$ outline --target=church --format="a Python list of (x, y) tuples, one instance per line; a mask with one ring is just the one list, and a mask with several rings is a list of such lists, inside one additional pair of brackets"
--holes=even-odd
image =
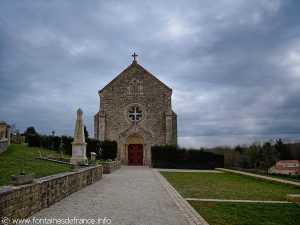
[(172, 89), (170, 88), (149, 72), (137, 63), (136, 56), (135, 52), (133, 56), (133, 61), (128, 67), (109, 83), (98, 92), (100, 99), (100, 108), (94, 117), (94, 138), (102, 141), (106, 139), (118, 141), (118, 153), (117, 157), (121, 161), (123, 165), (143, 165), (147, 166), (151, 165), (151, 146), (158, 145), (177, 145), (177, 115), (172, 109), (172, 104), (171, 99), (172, 93)]

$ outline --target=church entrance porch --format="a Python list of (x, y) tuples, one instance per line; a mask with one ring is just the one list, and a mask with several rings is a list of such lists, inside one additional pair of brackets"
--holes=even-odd
[(130, 133), (130, 134), (121, 139), (121, 143), (119, 144), (120, 148), (119, 147), (120, 154), (119, 156), (121, 161), (123, 165), (134, 165), (149, 166), (150, 164), (150, 146), (151, 145), (147, 144), (146, 140), (143, 135), (137, 132), (133, 132), (135, 133)]
[(143, 145), (141, 144), (129, 144), (128, 147), (128, 164), (131, 165), (143, 165)]

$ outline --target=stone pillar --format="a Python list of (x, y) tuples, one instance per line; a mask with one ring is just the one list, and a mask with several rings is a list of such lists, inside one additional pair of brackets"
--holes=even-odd
[(94, 139), (100, 140), (99, 139), (99, 112), (95, 115), (94, 116)]
[(84, 133), (84, 128), (82, 116), (83, 112), (81, 108), (80, 107), (77, 111), (77, 118), (76, 122), (74, 135), (74, 139), (72, 143), (72, 156), (70, 160), (70, 163), (75, 165), (78, 164), (87, 164), (88, 162), (86, 155), (86, 145)]
[(172, 114), (167, 114), (166, 117), (166, 144), (172, 144), (173, 140), (172, 139), (173, 136), (172, 133), (173, 135), (172, 130)]
[(143, 165), (145, 166), (147, 163), (147, 153), (146, 144), (143, 144)]
[(98, 135), (99, 133), (98, 137), (100, 141), (104, 141), (105, 139), (105, 114), (99, 114), (99, 128)]
[(7, 133), (8, 145), (9, 148), (11, 141), (11, 130), (10, 126), (7, 126)]
[(124, 156), (125, 154), (124, 159), (124, 165), (128, 165), (128, 144), (125, 144), (124, 151)]
[(173, 132), (172, 136), (173, 134), (172, 140), (173, 138), (173, 144), (177, 146), (178, 145), (177, 130), (177, 114), (172, 111), (172, 119), (173, 117), (172, 124), (172, 134)]

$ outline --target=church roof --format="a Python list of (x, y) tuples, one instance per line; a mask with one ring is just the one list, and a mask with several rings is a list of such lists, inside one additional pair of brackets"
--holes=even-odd
[(99, 89), (99, 93), (100, 93), (104, 90), (110, 86), (121, 76), (126, 72), (130, 71), (131, 70), (136, 67), (139, 67), (143, 72), (144, 73), (156, 80), (167, 89), (170, 91), (172, 91), (172, 89), (165, 84), (152, 74), (140, 65), (135, 61), (133, 61), (128, 67), (117, 76), (105, 86), (100, 90)]

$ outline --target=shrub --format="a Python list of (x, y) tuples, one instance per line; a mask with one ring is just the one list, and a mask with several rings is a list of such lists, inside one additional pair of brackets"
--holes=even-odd
[(105, 160), (109, 159), (113, 159), (117, 158), (117, 142), (115, 141), (107, 140), (100, 142), (101, 154), (101, 158)]
[(181, 149), (175, 146), (164, 145), (166, 146), (154, 146), (151, 148), (152, 158), (152, 166), (156, 168), (167, 168), (190, 169), (213, 169), (217, 167), (223, 167), (224, 161), (224, 156), (210, 152), (206, 152), (202, 150), (191, 150)]
[(25, 130), (27, 131), (24, 131), (23, 135), (25, 136), (25, 142), (28, 143), (29, 142), (28, 138), (30, 138), (27, 136), (32, 135), (38, 135), (38, 133), (36, 131), (34, 127), (29, 127)]
[(59, 151), (60, 146), (61, 142), (61, 137), (55, 136), (42, 135), (41, 137), (40, 135), (41, 147), (49, 149), (53, 150), (51, 149), (53, 149), (57, 151)]
[(28, 146), (31, 147), (40, 147), (41, 145), (40, 136), (37, 134), (28, 134), (27, 137)]
[(52, 140), (52, 136), (43, 135), (40, 137), (41, 143), (41, 147), (49, 149), (52, 149), (52, 144), (53, 146)]
[[(90, 152), (94, 152), (98, 154), (98, 159), (105, 159), (103, 160), (111, 159), (115, 159), (117, 156), (117, 143), (116, 141), (104, 140), (106, 141), (101, 141), (94, 139), (89, 139), (89, 137), (86, 141), (87, 143), (86, 152), (86, 156), (90, 158)], [(64, 153), (67, 154), (72, 155), (72, 147), (73, 137), (64, 136), (63, 135), (61, 139), (62, 143), (62, 148), (64, 149)]]
[(61, 139), (62, 143), (62, 147), (64, 151), (65, 154), (72, 155), (72, 144), (71, 144), (73, 141), (73, 137), (67, 136), (62, 136)]

